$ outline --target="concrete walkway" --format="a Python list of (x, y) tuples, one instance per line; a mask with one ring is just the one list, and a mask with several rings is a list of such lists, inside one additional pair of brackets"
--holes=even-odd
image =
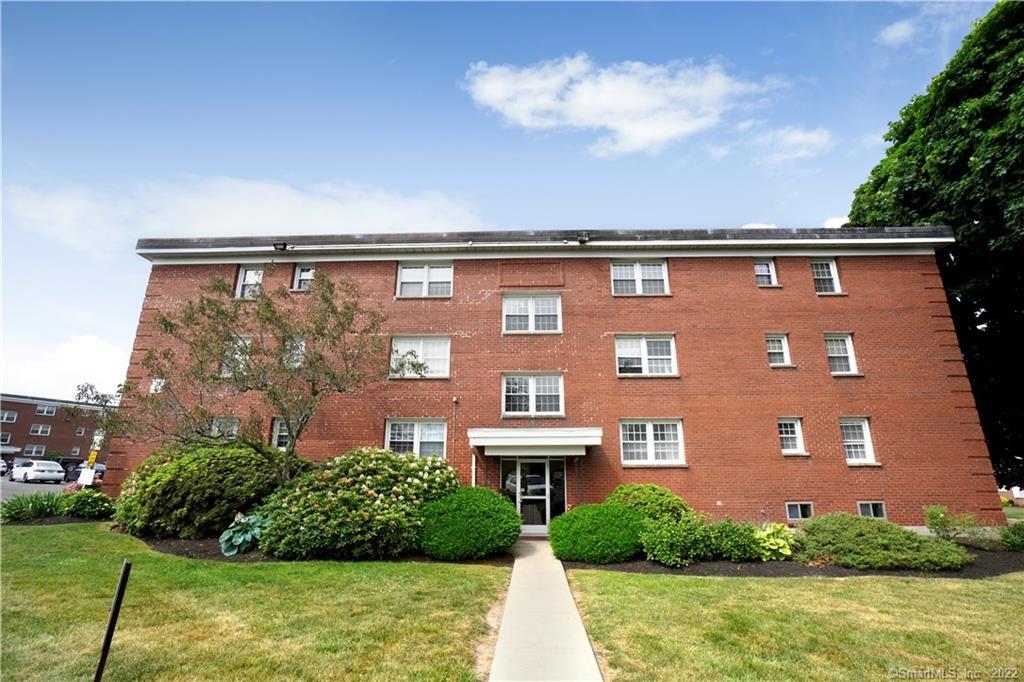
[(547, 539), (521, 539), (511, 548), (515, 559), (509, 590), (500, 627), (489, 680), (496, 681), (553, 680), (579, 680), (598, 681), (602, 679), (598, 665), (570, 590), (561, 562), (554, 557)]

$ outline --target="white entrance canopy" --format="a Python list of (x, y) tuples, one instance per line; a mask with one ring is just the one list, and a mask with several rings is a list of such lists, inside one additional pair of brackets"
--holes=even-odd
[(587, 445), (601, 445), (603, 432), (601, 427), (586, 427), (584, 428), (472, 428), (467, 431), (471, 446), (483, 448), (485, 456), (517, 457), (572, 457), (585, 455)]

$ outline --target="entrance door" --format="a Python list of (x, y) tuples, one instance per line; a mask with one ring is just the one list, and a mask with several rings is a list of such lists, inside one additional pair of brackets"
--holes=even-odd
[(526, 534), (543, 535), (547, 533), (550, 519), (565, 512), (565, 465), (563, 459), (546, 459), (509, 458), (502, 460), (501, 473), (502, 493), (515, 504), (522, 520), (522, 532)]

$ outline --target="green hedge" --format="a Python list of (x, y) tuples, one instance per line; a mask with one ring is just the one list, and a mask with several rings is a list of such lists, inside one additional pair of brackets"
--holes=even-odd
[(1006, 549), (1010, 551), (1024, 551), (1024, 523), (1017, 523), (1004, 528), (1001, 534), (1001, 541)]
[(476, 487), (463, 487), (448, 496), (425, 504), (422, 509), (422, 527), (420, 531), (420, 545), (424, 553), (431, 557), (446, 560), (478, 559), (492, 555), (508, 548), (519, 538), (521, 527), (521, 521), (514, 505), (493, 490)]
[(561, 560), (600, 564), (624, 562), (636, 557), (641, 550), (640, 535), (644, 521), (644, 515), (632, 508), (611, 502), (583, 505), (552, 519), (549, 528), (549, 538), (555, 556)]
[(691, 509), (686, 502), (677, 496), (669, 489), (658, 485), (646, 483), (618, 485), (604, 501), (631, 507), (647, 518), (654, 519), (667, 517), (679, 520)]
[(96, 490), (88, 488), (83, 488), (73, 492), (63, 494), (60, 503), (60, 509), (63, 515), (73, 517), (95, 520), (103, 520), (110, 519), (114, 512), (114, 501), (108, 496)]

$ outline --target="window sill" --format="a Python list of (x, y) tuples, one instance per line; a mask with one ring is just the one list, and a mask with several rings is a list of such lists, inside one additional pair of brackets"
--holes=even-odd
[(684, 469), (688, 468), (688, 464), (684, 463), (671, 462), (667, 463), (635, 462), (622, 462), (621, 465), (624, 468), (679, 468)]
[(671, 297), (673, 293), (670, 292), (666, 293), (657, 293), (645, 294), (641, 293), (633, 294), (621, 294), (612, 293), (613, 298), (641, 298), (664, 297)]
[(782, 455), (785, 457), (810, 458), (810, 452), (782, 452)]
[(446, 375), (444, 376), (389, 376), (389, 380), (403, 381), (426, 380), (449, 380), (451, 375)]
[(816, 295), (820, 297), (846, 297), (849, 295), (845, 292), (816, 292)]
[(537, 413), (533, 414), (517, 413), (507, 414), (509, 413), (502, 413), (501, 418), (504, 419), (565, 419), (566, 417), (564, 413), (560, 414), (555, 414)]
[(866, 376), (862, 373), (856, 372), (844, 372), (840, 373), (831, 373), (831, 376), (835, 378), (858, 378)]
[(779, 289), (783, 288), (782, 285), (778, 284), (761, 284), (757, 285), (758, 288), (767, 289)]
[(311, 289), (305, 288), (307, 289), (297, 288), (290, 288), (288, 293), (309, 293)]
[(883, 464), (876, 462), (854, 462), (846, 461), (847, 465), (850, 467), (881, 467)]
[(795, 369), (798, 367), (794, 364), (769, 364), (770, 369)]
[(617, 373), (617, 378), (624, 379), (667, 379), (680, 378), (680, 374), (676, 373), (668, 374), (625, 374)]
[(548, 336), (563, 335), (563, 330), (545, 330), (543, 331), (502, 331), (502, 336)]
[(393, 300), (449, 300), (453, 297), (449, 295), (447, 296), (395, 296)]

